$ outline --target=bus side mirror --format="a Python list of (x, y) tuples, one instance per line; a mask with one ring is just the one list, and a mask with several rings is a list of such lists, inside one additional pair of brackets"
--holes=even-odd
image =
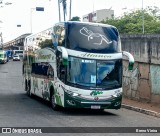
[(129, 60), (128, 70), (131, 70), (129, 71), (133, 70), (134, 62), (135, 62), (133, 57), (129, 52), (123, 51), (123, 55), (127, 56)]
[(60, 50), (61, 48), (62, 54), (62, 60), (63, 58), (62, 63), (65, 67), (66, 66), (68, 65), (68, 55), (67, 51), (64, 47), (60, 47), (59, 45)]

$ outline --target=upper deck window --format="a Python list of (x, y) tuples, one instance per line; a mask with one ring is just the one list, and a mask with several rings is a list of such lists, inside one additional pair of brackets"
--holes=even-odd
[(118, 43), (119, 38), (118, 35), (116, 28), (112, 27), (97, 26), (85, 24), (78, 24), (74, 23), (72, 24), (68, 24), (67, 43), (66, 47), (74, 50), (87, 52), (100, 53), (114, 53), (119, 52)]

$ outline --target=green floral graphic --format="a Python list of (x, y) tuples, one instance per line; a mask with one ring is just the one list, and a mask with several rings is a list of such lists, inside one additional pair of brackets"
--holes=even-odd
[(61, 106), (62, 106), (62, 103), (61, 98), (58, 92), (57, 93), (57, 89), (53, 90), (55, 91), (55, 95), (56, 103)]
[(93, 96), (99, 95), (104, 93), (101, 91), (97, 91), (95, 90), (91, 92), (90, 95)]

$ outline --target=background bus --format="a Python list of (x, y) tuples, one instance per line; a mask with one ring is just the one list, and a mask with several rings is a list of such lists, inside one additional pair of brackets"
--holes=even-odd
[(13, 51), (11, 50), (6, 50), (7, 55), (8, 59), (8, 60), (12, 58), (13, 56)]
[(23, 57), (23, 50), (13, 50), (13, 55), (20, 55), (18, 56)]

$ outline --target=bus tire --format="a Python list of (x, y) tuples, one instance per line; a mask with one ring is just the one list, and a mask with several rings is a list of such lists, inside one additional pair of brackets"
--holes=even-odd
[(27, 90), (28, 86), (27, 88), (28, 84), (26, 79), (25, 78), (25, 83), (24, 90), (27, 91)]
[(30, 79), (27, 84), (27, 91), (26, 92), (29, 97), (32, 97), (32, 95), (30, 91), (31, 89), (31, 84)]
[(52, 86), (50, 89), (50, 100), (51, 106), (54, 111), (58, 111), (60, 108), (55, 102), (54, 90)]

